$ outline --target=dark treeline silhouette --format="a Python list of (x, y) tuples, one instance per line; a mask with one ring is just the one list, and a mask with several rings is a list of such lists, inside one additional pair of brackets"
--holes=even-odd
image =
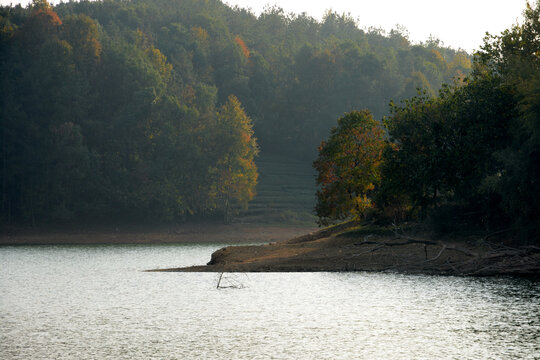
[(377, 29), (362, 30), (351, 17), (328, 12), (320, 22), (304, 14), (294, 16), (274, 7), (257, 16), (243, 9), (230, 7), (216, 0), (176, 0), (86, 1), (63, 3), (51, 8), (45, 0), (35, 0), (30, 6), (0, 7), (1, 141), (2, 222), (34, 224), (68, 221), (123, 219), (167, 220), (222, 214), (227, 218), (231, 208), (246, 204), (253, 196), (258, 172), (252, 160), (258, 150), (250, 121), (263, 152), (312, 161), (318, 143), (325, 137), (335, 118), (352, 109), (370, 108), (378, 119), (386, 113), (389, 100), (413, 96), (419, 86), (433, 95), (444, 82), (461, 81), (472, 67), (467, 53), (443, 47), (433, 38), (420, 46), (411, 43), (403, 30), (392, 30), (388, 35)]
[[(473, 71), (460, 83), (443, 87), (436, 96), (424, 93), (391, 106), (391, 113), (378, 128), (384, 127), (389, 139), (376, 135), (370, 112), (353, 112), (338, 120), (338, 127), (333, 130), (328, 141), (323, 143), (315, 165), (319, 173), (319, 186), (317, 212), (321, 223), (333, 222), (352, 217), (373, 216), (396, 223), (408, 220), (427, 221), (433, 230), (443, 233), (474, 229), (495, 233), (508, 232), (511, 237), (537, 244), (540, 234), (540, 1), (533, 6), (528, 5), (524, 13), (524, 21), (496, 36), (487, 36), (473, 63)], [(363, 164), (360, 171), (353, 172), (351, 164)]]

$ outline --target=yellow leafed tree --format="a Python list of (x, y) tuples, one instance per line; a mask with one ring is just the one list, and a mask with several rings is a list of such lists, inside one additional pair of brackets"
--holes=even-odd
[(246, 208), (248, 203), (255, 195), (255, 187), (257, 183), (258, 173), (254, 159), (259, 150), (252, 126), (251, 120), (246, 114), (239, 101), (235, 96), (231, 95), (223, 106), (218, 110), (217, 119), (217, 133), (218, 138), (216, 142), (220, 144), (217, 148), (218, 160), (212, 172), (215, 176), (213, 187), (213, 193), (217, 208), (223, 211), (225, 221), (229, 223), (232, 210), (239, 207)]

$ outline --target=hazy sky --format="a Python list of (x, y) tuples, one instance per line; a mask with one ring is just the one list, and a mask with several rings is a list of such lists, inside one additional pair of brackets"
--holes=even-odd
[[(521, 15), (527, 0), (372, 0), (335, 0), (331, 1), (311, 0), (225, 0), (227, 4), (250, 8), (258, 15), (265, 6), (276, 4), (288, 12), (300, 13), (305, 12), (317, 19), (321, 19), (325, 11), (330, 8), (339, 13), (350, 13), (352, 17), (359, 20), (360, 27), (365, 28), (373, 26), (382, 28), (388, 31), (398, 24), (405, 26), (409, 32), (411, 40), (417, 42), (426, 40), (431, 34), (443, 41), (445, 45), (470, 51), (479, 47), (486, 31), (497, 34), (521, 19)], [(0, 0), (3, 5), (20, 3), (20, 0)], [(51, 3), (58, 3), (58, 0), (52, 0)], [(29, 1), (23, 0), (24, 5)]]
[(486, 31), (496, 35), (522, 18), (522, 12), (525, 8), (527, 0), (373, 0), (335, 0), (331, 1), (313, 0), (225, 0), (228, 4), (252, 8), (257, 15), (268, 4), (277, 4), (287, 12), (301, 13), (305, 12), (318, 19), (322, 18), (325, 10), (331, 9), (339, 13), (350, 13), (352, 17), (359, 20), (360, 27), (367, 28), (371, 26), (380, 27), (388, 31), (398, 24), (405, 26), (409, 32), (411, 40), (417, 42), (426, 40), (431, 34), (443, 41), (445, 45), (470, 51), (478, 48), (481, 44)]

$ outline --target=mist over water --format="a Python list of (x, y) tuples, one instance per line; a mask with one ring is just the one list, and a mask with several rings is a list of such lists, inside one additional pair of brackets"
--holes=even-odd
[(203, 358), (218, 359), (386, 359), (462, 359), (513, 358), (533, 359), (540, 357), (540, 281), (511, 278), (468, 278), (368, 273), (274, 273), (225, 275), (224, 281), (242, 284), (242, 289), (216, 289), (218, 274), (204, 273), (146, 273), (145, 269), (203, 264), (220, 245), (180, 245), (0, 247), (0, 359), (146, 359), (150, 358), (183, 359)]

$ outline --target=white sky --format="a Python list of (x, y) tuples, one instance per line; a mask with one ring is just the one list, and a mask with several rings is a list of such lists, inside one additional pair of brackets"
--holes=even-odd
[[(358, 20), (360, 28), (379, 27), (389, 31), (397, 24), (405, 26), (409, 32), (411, 40), (415, 42), (428, 40), (430, 34), (443, 41), (446, 46), (465, 49), (469, 52), (479, 48), (482, 43), (486, 31), (496, 35), (522, 19), (522, 12), (525, 8), (527, 0), (355, 0), (335, 0), (331, 1), (309, 0), (224, 0), (227, 4), (250, 8), (258, 15), (267, 4), (276, 4), (288, 12), (300, 13), (305, 12), (317, 19), (321, 19), (327, 8), (339, 13), (350, 13), (352, 17)], [(537, 0), (529, 0), (532, 5)]]
[[(339, 13), (348, 13), (359, 21), (360, 27), (367, 28), (372, 26), (382, 28), (388, 31), (398, 24), (407, 27), (411, 40), (415, 42), (424, 41), (431, 35), (442, 40), (445, 45), (455, 48), (461, 48), (470, 52), (479, 48), (486, 31), (497, 34), (519, 21), (527, 0), (355, 0), (335, 0), (331, 1), (313, 0), (225, 0), (227, 4), (250, 8), (258, 15), (268, 5), (278, 5), (287, 12), (301, 13), (305, 12), (317, 19), (321, 19), (326, 10), (331, 9)], [(0, 0), (1, 5), (22, 3), (27, 4), (28, 0)], [(60, 0), (52, 0), (51, 3), (58, 3)], [(533, 3), (537, 0), (529, 0)]]

